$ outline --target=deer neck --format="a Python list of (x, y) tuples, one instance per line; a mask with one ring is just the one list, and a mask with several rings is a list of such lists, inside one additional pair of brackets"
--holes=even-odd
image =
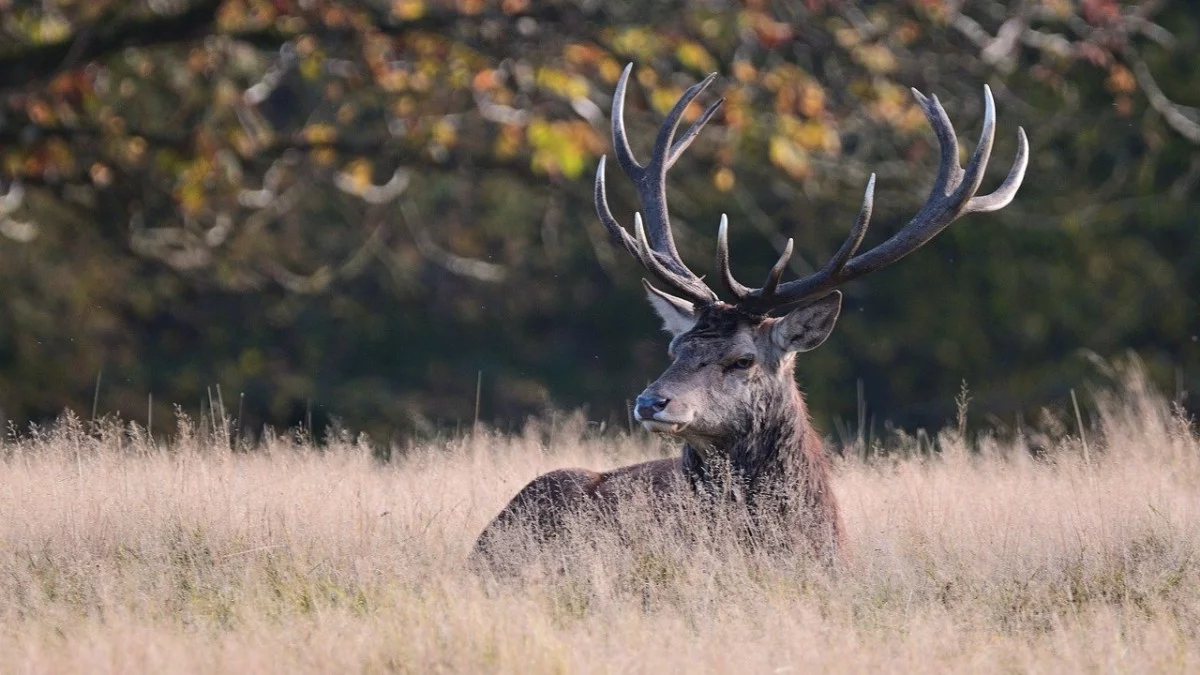
[(687, 438), (683, 450), (683, 467), (694, 487), (700, 483), (716, 484), (731, 479), (754, 491), (763, 488), (783, 488), (788, 491), (806, 485), (806, 465), (813, 456), (823, 459), (820, 440), (811, 425), (803, 398), (794, 383), (765, 393), (755, 403), (755, 410), (733, 432), (720, 439), (702, 438)]

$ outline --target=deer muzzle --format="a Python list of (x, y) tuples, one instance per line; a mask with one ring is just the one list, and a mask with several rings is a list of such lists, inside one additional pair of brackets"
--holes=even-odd
[(647, 390), (641, 393), (635, 401), (634, 410), (634, 417), (640, 422), (646, 430), (656, 433), (676, 434), (683, 430), (691, 420), (673, 413), (670, 409), (671, 399), (651, 390)]

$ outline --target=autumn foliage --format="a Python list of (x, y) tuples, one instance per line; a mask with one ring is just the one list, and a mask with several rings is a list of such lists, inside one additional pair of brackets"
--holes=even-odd
[[(716, 70), (723, 110), (673, 176), (672, 202), (685, 258), (709, 259), (719, 214), (730, 213), (733, 246), (749, 257), (747, 276), (764, 271), (789, 235), (798, 239), (797, 275), (828, 255), (849, 228), (867, 175), (879, 172), (876, 237), (898, 229), (924, 198), (937, 150), (908, 87), (938, 94), (968, 138), (977, 127), (983, 83), (993, 86), (1005, 128), (1025, 125), (1034, 148), (1029, 180), (1013, 207), (986, 223), (965, 223), (901, 268), (849, 288), (849, 317), (831, 342), (799, 368), (823, 428), (936, 425), (951, 414), (954, 392), (969, 379), (979, 408), (1013, 423), (1043, 405), (1061, 402), (1094, 371), (1080, 349), (1108, 356), (1135, 347), (1161, 382), (1187, 390), (1200, 374), (1199, 243), (1193, 215), (1200, 119), (1194, 108), (1196, 15), (1180, 3), (1042, 0), (1020, 3), (965, 2), (645, 3), (314, 0), (0, 2), (0, 318), (0, 415), (22, 424), (73, 409), (166, 419), (172, 404), (211, 411), (218, 385), (227, 403), (236, 398), (248, 427), (338, 418), (379, 435), (455, 426), (476, 417), (503, 425), (549, 408), (588, 405), (593, 418), (624, 425), (624, 401), (661, 362), (662, 347), (639, 297), (636, 270), (614, 253), (590, 207), (590, 178), (607, 149), (608, 97), (624, 63), (637, 64), (629, 112), (636, 143), (647, 143), (660, 115), (697, 77)], [(613, 205), (623, 220), (634, 208), (630, 192), (617, 189)], [(1003, 136), (996, 155), (1011, 156), (1014, 138)]]

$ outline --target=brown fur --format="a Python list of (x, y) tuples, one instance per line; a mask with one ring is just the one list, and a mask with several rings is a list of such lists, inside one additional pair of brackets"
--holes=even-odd
[[(729, 500), (746, 505), (750, 519), (748, 535), (752, 542), (781, 542), (787, 551), (808, 550), (830, 560), (837, 555), (844, 533), (820, 436), (812, 426), (803, 398), (793, 378), (794, 352), (812, 347), (779, 346), (779, 333), (813, 341), (813, 327), (801, 321), (790, 333), (777, 325), (787, 320), (749, 314), (716, 302), (684, 315), (663, 318), (670, 325), (673, 318), (684, 323), (672, 343), (673, 363), (647, 390), (670, 396), (675, 413), (692, 415), (684, 428), (670, 432), (684, 441), (679, 458), (652, 461), (601, 472), (575, 468), (550, 471), (527, 484), (480, 534), (473, 556), (477, 559), (489, 557), (491, 544), (499, 533), (514, 526), (532, 527), (541, 540), (552, 538), (562, 526), (566, 513), (592, 508), (599, 517), (632, 491), (665, 496), (685, 489), (704, 499)], [(752, 354), (756, 360), (751, 368), (734, 370), (728, 362)], [(817, 328), (817, 345), (832, 326), (832, 318)], [(814, 310), (796, 310), (802, 320), (818, 313)], [(785, 532), (765, 531), (782, 524)]]

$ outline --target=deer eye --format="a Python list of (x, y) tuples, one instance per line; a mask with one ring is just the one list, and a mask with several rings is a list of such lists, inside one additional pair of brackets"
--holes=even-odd
[(728, 367), (729, 370), (746, 370), (753, 366), (755, 360), (753, 356), (748, 355), (739, 358), (733, 362)]

